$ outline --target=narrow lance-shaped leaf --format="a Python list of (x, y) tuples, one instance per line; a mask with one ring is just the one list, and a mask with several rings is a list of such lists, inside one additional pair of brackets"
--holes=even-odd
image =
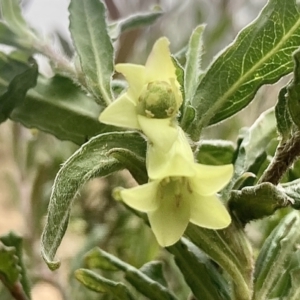
[(190, 38), (188, 48), (186, 55), (186, 60), (184, 76), (184, 83), (185, 97), (187, 102), (190, 103), (194, 95), (196, 90), (199, 83), (200, 78), (199, 77), (201, 73), (201, 61), (203, 42), (202, 38), (203, 32), (205, 28), (205, 25), (200, 25), (194, 30)]
[(1, 7), (2, 17), (6, 22), (11, 30), (17, 35), (23, 37), (24, 41), (24, 43), (26, 43), (26, 39), (28, 40), (28, 44), (30, 44), (33, 37), (33, 34), (27, 23), (24, 18), (23, 18), (19, 0), (1, 0), (0, 3), (1, 3)]
[(107, 105), (112, 102), (111, 83), (111, 79), (114, 68), (113, 65), (113, 47), (109, 36), (107, 30), (105, 11), (105, 7), (102, 1), (98, 0), (72, 0), (69, 7), (70, 17), (70, 31), (78, 54), (80, 59), (82, 70), (86, 79), (87, 85), (89, 90), (96, 98), (99, 103)]
[(181, 241), (170, 247), (168, 249), (175, 257), (175, 261), (178, 267), (181, 271), (194, 296), (198, 299), (215, 300), (230, 300), (230, 296), (227, 283), (224, 278), (218, 271), (209, 258), (209, 257), (202, 253), (196, 246), (184, 239)]
[(64, 164), (56, 177), (52, 191), (48, 211), (47, 220), (42, 237), (42, 255), (51, 270), (59, 267), (59, 261), (54, 260), (55, 255), (67, 228), (72, 202), (80, 188), (89, 180), (96, 177), (100, 177), (108, 175), (113, 172), (122, 169), (123, 165), (114, 158), (110, 157), (107, 152), (115, 147), (129, 150), (140, 156), (145, 156), (146, 144), (144, 139), (137, 132), (127, 132), (123, 133), (114, 133), (104, 134), (94, 137), (73, 154)]
[[(92, 98), (88, 96), (68, 78), (57, 75), (51, 78), (46, 78), (40, 75), (36, 87), (29, 90), (22, 104), (14, 109), (9, 116), (10, 119), (21, 123), (25, 126), (31, 128), (36, 128), (51, 134), (62, 140), (68, 140), (81, 145), (91, 138), (102, 133), (114, 131), (115, 127), (100, 123), (98, 119), (100, 113), (103, 108), (95, 103)], [(0, 83), (0, 89), (2, 84)]]
[(1, 53), (0, 56), (0, 119), (0, 123), (5, 121), (10, 115), (14, 108), (20, 106), (23, 102), (25, 97), (28, 90), (36, 85), (38, 73), (37, 65), (33, 59), (26, 63), (12, 59), (4, 54)]
[(2, 22), (0, 22), (0, 44), (17, 47), (26, 47), (26, 42), (24, 45), (24, 40), (19, 38), (8, 26), (6, 23)]
[(250, 103), (253, 99), (258, 89), (264, 84), (274, 83), (284, 75), (292, 71), (293, 65), (290, 55), (300, 46), (300, 15), (295, 0), (284, 1), (280, 0), (269, 0), (259, 16), (249, 26), (242, 30), (233, 43), (216, 59), (202, 79), (192, 103), (196, 110), (198, 115), (198, 121), (193, 123), (188, 131), (192, 136), (193, 139), (197, 140), (202, 128), (209, 124), (213, 124), (231, 116), (239, 111)]
[(256, 266), (254, 276), (254, 299), (259, 300), (267, 299), (284, 270), (286, 261), (290, 259), (291, 255), (297, 250), (297, 245), (300, 240), (299, 228), (300, 220), (298, 212), (292, 212), (286, 216), (272, 232), (263, 245), (256, 262)]
[[(198, 247), (208, 255), (228, 273), (232, 279), (234, 283), (234, 289), (236, 293), (237, 299), (249, 299), (249, 285), (251, 284), (248, 280), (248, 270), (235, 252), (231, 247), (228, 242), (224, 236), (226, 236), (226, 229), (224, 230), (225, 234), (223, 235), (221, 234), (221, 230), (217, 231), (198, 227), (190, 223), (185, 233), (188, 238)], [(234, 235), (234, 231), (230, 233)]]
[(75, 271), (75, 278), (79, 281), (85, 286), (90, 289), (96, 292), (101, 293), (107, 294), (114, 297), (112, 299), (121, 300), (134, 300), (134, 299), (127, 287), (122, 283), (109, 280), (90, 270), (84, 269), (79, 269)]
[(108, 29), (109, 29), (109, 33), (112, 39), (115, 40), (124, 32), (133, 29), (141, 27), (148, 26), (154, 23), (157, 19), (163, 15), (163, 11), (162, 11), (158, 8), (154, 7), (156, 9), (151, 12), (139, 13), (132, 15), (131, 15), (127, 18), (119, 20), (113, 23), (109, 24)]
[(100, 268), (106, 270), (113, 270), (117, 269), (124, 272), (126, 280), (136, 288), (139, 292), (147, 297), (147, 299), (156, 300), (176, 300), (177, 298), (163, 285), (149, 277), (143, 272), (124, 262), (118, 258), (98, 248), (95, 248), (87, 254), (86, 259), (87, 265), (91, 268)]

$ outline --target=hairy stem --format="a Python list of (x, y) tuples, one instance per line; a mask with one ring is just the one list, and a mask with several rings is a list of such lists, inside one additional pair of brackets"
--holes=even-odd
[(300, 131), (297, 131), (290, 139), (285, 142), (280, 144), (277, 149), (275, 155), (272, 160), (270, 164), (261, 177), (258, 184), (264, 182), (269, 182), (275, 185), (277, 185), (282, 177), (300, 155)]

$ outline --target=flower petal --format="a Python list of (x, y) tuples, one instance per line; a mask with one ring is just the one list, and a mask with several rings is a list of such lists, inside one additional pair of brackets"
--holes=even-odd
[(194, 168), (197, 164), (194, 163), (194, 156), (188, 141), (180, 127), (178, 127), (179, 132), (177, 138), (169, 151), (163, 148), (156, 147), (156, 144), (148, 145), (147, 155), (146, 159), (146, 163), (148, 172), (148, 176), (152, 179), (160, 179), (165, 177), (178, 176), (190, 177), (196, 175), (195, 168)]
[(152, 182), (132, 188), (128, 189), (124, 189), (120, 191), (120, 195), (123, 201), (129, 206), (137, 210), (144, 212), (149, 212), (157, 209), (159, 204), (157, 200), (157, 191), (159, 183), (159, 181), (152, 181)]
[(146, 160), (147, 169), (149, 178), (153, 180), (160, 179), (167, 177), (172, 177), (179, 176), (190, 177), (195, 175), (194, 163), (188, 160), (183, 156), (178, 153), (174, 153), (174, 151), (166, 152), (158, 150), (154, 147), (150, 145), (148, 148)]
[(171, 147), (175, 141), (178, 135), (178, 128), (172, 125), (172, 121), (171, 118), (160, 119), (150, 118), (140, 115), (137, 116), (140, 127), (149, 140), (157, 147), (165, 151), (169, 151)]
[(175, 194), (169, 193), (165, 193), (165, 197), (159, 200), (159, 208), (152, 212), (148, 213), (149, 220), (151, 227), (158, 242), (161, 246), (166, 247), (171, 245), (177, 242), (183, 234), (187, 226), (189, 221), (190, 211), (190, 207), (189, 202), (183, 200), (186, 199), (177, 199)]
[(167, 81), (171, 78), (176, 78), (175, 68), (173, 63), (171, 59), (171, 54), (169, 48), (169, 40), (165, 37), (161, 37), (163, 38), (158, 39), (154, 45), (145, 65), (146, 69), (146, 82), (159, 81)]
[(218, 198), (218, 197), (214, 195), (210, 196), (201, 196), (200, 194), (194, 193), (192, 199), (190, 200), (191, 210), (190, 222), (202, 227), (206, 228), (215, 229), (219, 229), (226, 228), (231, 222), (231, 218), (227, 210)]
[(204, 196), (211, 195), (215, 194), (227, 185), (231, 178), (233, 173), (233, 165), (213, 166), (208, 165), (196, 164), (195, 168), (196, 168), (197, 175), (190, 180), (191, 188), (196, 191), (200, 194)]
[(136, 105), (128, 98), (127, 93), (124, 93), (115, 101), (110, 105), (104, 109), (104, 111), (100, 114), (99, 121), (103, 123), (118, 126), (131, 128), (136, 129), (140, 129), (140, 128), (137, 118)]
[(145, 67), (141, 65), (127, 64), (118, 64), (114, 67), (116, 71), (123, 74), (127, 81), (129, 86), (127, 93), (129, 98), (136, 103), (137, 103), (139, 97), (142, 91), (144, 85), (146, 84), (145, 79)]

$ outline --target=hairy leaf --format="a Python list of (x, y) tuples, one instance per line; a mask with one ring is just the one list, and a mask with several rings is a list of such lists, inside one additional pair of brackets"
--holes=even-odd
[(13, 110), (9, 117), (13, 120), (21, 123), (25, 126), (31, 128), (35, 128), (49, 133), (62, 140), (69, 140), (79, 145), (83, 144), (92, 137), (105, 132), (113, 131), (115, 127), (99, 123), (98, 118), (102, 108), (99, 106), (68, 78), (57, 75), (51, 78), (46, 78), (39, 75), (37, 86), (33, 89), (29, 90), (23, 104)]
[(33, 34), (27, 23), (24, 18), (23, 18), (19, 0), (0, 0), (2, 17), (9, 27), (16, 35), (20, 36), (24, 40), (28, 39), (28, 44), (30, 44), (32, 37), (33, 39)]
[(115, 159), (108, 155), (108, 151), (114, 148), (123, 148), (133, 152), (140, 156), (145, 155), (146, 145), (145, 140), (136, 132), (116, 133), (102, 134), (91, 139), (73, 154), (64, 164), (57, 175), (53, 187), (48, 210), (47, 220), (42, 237), (42, 255), (51, 270), (59, 267), (59, 261), (54, 260), (55, 255), (63, 237), (68, 225), (69, 218), (72, 202), (81, 187), (89, 180), (96, 177), (100, 177), (108, 175), (113, 172), (122, 169), (123, 165)]
[(2, 44), (17, 47), (21, 47), (23, 46), (22, 42), (13, 32), (7, 25), (6, 23), (2, 22), (0, 22), (0, 44)]
[(148, 299), (155, 300), (173, 300), (177, 299), (167, 288), (156, 281), (147, 276), (147, 274), (143, 272), (124, 262), (118, 258), (98, 248), (95, 248), (88, 253), (86, 257), (86, 261), (89, 267), (94, 268), (98, 268), (111, 270), (116, 268), (124, 272), (126, 280), (134, 286), (141, 294), (145, 295)]
[[(230, 226), (224, 230), (213, 230), (202, 228), (192, 224), (189, 224), (185, 233), (188, 238), (200, 249), (206, 253), (210, 257), (227, 272), (232, 279), (234, 284), (234, 289), (236, 293), (237, 299), (248, 299), (249, 293), (249, 288), (251, 277), (251, 273), (249, 277), (249, 268), (247, 260), (252, 255), (244, 252), (249, 252), (245, 243), (239, 235), (245, 235), (241, 228), (237, 229), (233, 221)], [(235, 235), (237, 235), (237, 240), (235, 240)], [(242, 259), (246, 255), (246, 260)], [(234, 244), (235, 248), (231, 245)], [(242, 233), (238, 232), (242, 230)], [(244, 244), (240, 244), (241, 241)]]
[(90, 270), (84, 269), (79, 269), (75, 271), (75, 275), (76, 279), (89, 289), (99, 293), (104, 293), (114, 297), (113, 299), (120, 300), (135, 300), (131, 294), (126, 286), (122, 283), (109, 280)]
[(186, 53), (186, 60), (184, 78), (184, 83), (185, 97), (187, 102), (190, 103), (192, 100), (197, 88), (199, 84), (200, 77), (201, 71), (201, 60), (203, 43), (202, 39), (204, 28), (205, 30), (205, 25), (200, 25), (194, 30), (190, 38), (188, 49)]
[(240, 191), (232, 191), (231, 196), (229, 202), (229, 207), (231, 211), (235, 213), (235, 214), (243, 224), (247, 223), (252, 220), (263, 218), (263, 217), (272, 215), (277, 209), (285, 207), (293, 203), (293, 200), (282, 191), (272, 184), (267, 182), (258, 185), (244, 188)]
[(230, 164), (233, 162), (234, 152), (234, 145), (232, 142), (223, 140), (202, 140), (196, 158), (199, 163), (211, 165), (219, 165)]
[(167, 248), (175, 257), (175, 261), (182, 273), (187, 283), (191, 289), (196, 299), (218, 300), (230, 300), (230, 296), (227, 283), (218, 271), (209, 258), (209, 257), (204, 254), (194, 245), (186, 240)]
[(157, 19), (163, 15), (163, 11), (160, 10), (160, 9), (156, 9), (151, 12), (142, 13), (138, 13), (130, 16), (124, 19), (119, 20), (110, 24), (109, 23), (108, 30), (109, 28), (109, 33), (112, 39), (115, 40), (124, 32), (129, 30), (134, 29), (141, 27), (148, 26), (154, 23)]
[(112, 74), (114, 70), (113, 63), (113, 47), (109, 36), (107, 30), (105, 11), (105, 7), (102, 1), (96, 0), (72, 0), (69, 7), (70, 17), (70, 30), (74, 43), (76, 49), (80, 59), (82, 69), (89, 89), (96, 98), (100, 104), (105, 104), (107, 105), (112, 102), (111, 83)]
[(290, 259), (292, 255), (297, 249), (297, 245), (300, 240), (299, 228), (300, 220), (298, 212), (292, 212), (285, 217), (284, 217), (277, 227), (272, 232), (266, 240), (263, 245), (256, 262), (256, 266), (254, 276), (254, 299), (261, 300), (268, 299), (280, 277), (285, 270), (286, 264)]
[(284, 75), (292, 71), (293, 65), (290, 55), (300, 46), (300, 15), (296, 5), (295, 0), (284, 1), (278, 0), (270, 0), (257, 18), (250, 25), (241, 31), (235, 40), (214, 62), (210, 67), (202, 79), (192, 103), (196, 110), (198, 115), (198, 121), (193, 123), (188, 132), (193, 135), (193, 139), (197, 140), (202, 128), (209, 124), (213, 124), (223, 120), (231, 116), (249, 104), (253, 99), (258, 89), (264, 84), (274, 83)]
[(0, 54), (0, 119), (0, 123), (5, 121), (10, 115), (14, 108), (20, 106), (23, 102), (25, 97), (28, 90), (36, 85), (38, 73), (37, 65), (33, 59), (30, 59), (28, 63), (25, 63), (21, 61), (15, 60), (4, 54)]

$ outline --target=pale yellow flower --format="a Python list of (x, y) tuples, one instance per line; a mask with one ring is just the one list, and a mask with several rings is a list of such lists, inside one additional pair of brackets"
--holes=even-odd
[(116, 71), (122, 73), (128, 82), (128, 90), (117, 99), (102, 112), (99, 118), (100, 122), (117, 126), (125, 127), (142, 130), (149, 140), (151, 142), (165, 151), (168, 151), (176, 139), (178, 134), (176, 116), (182, 103), (182, 97), (179, 84), (176, 75), (176, 70), (172, 61), (169, 46), (169, 42), (167, 38), (163, 37), (156, 41), (148, 58), (145, 66), (130, 64), (117, 64), (115, 67)]
[(161, 246), (166, 247), (171, 245), (177, 242), (183, 234), (189, 222), (205, 228), (216, 229), (226, 228), (231, 222), (230, 216), (227, 210), (215, 194), (229, 182), (232, 175), (233, 169), (233, 165), (215, 166), (209, 166), (194, 163), (192, 167), (195, 173), (193, 176), (189, 177), (182, 176), (172, 177), (151, 181), (146, 184), (129, 189), (124, 189), (119, 191), (119, 195), (124, 202), (129, 206), (137, 210), (147, 213), (151, 227), (158, 242)]

